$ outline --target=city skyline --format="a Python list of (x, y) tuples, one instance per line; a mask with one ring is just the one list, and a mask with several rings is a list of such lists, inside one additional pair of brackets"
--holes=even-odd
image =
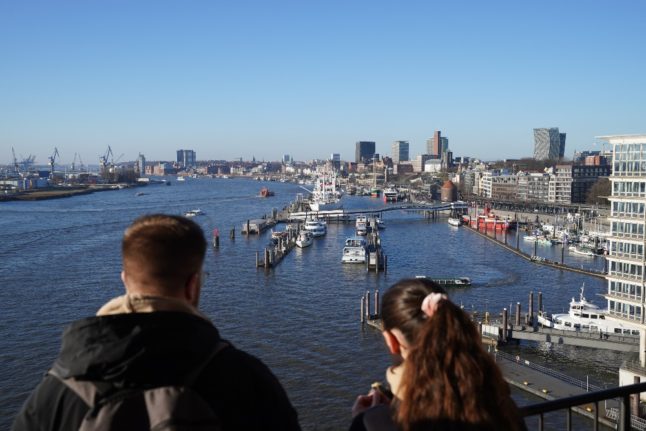
[(594, 136), (644, 133), (644, 110), (640, 103), (646, 93), (640, 30), (646, 3), (589, 1), (585, 6), (549, 1), (534, 5), (509, 2), (444, 4), (412, 1), (398, 3), (372, 2), (308, 4), (287, 2), (277, 5), (251, 1), (231, 5), (196, 1), (189, 6), (155, 1), (57, 4), (26, 1), (0, 4), (0, 46), (4, 55), (0, 99), (0, 164), (12, 164), (12, 146), (18, 157), (34, 154), (38, 164), (45, 164), (57, 147), (61, 163), (70, 163), (78, 152), (85, 164), (95, 164), (109, 146), (125, 160), (135, 160), (140, 152), (150, 160), (171, 160), (179, 148), (192, 148), (200, 159), (280, 160), (280, 154), (290, 154), (296, 160), (327, 159), (331, 153), (340, 153), (343, 160), (351, 160), (356, 141), (374, 141), (379, 155), (389, 155), (392, 142), (409, 141), (411, 157), (425, 153), (426, 142), (437, 129), (449, 137), (452, 154), (488, 160), (532, 157), (534, 128), (557, 127), (567, 132), (566, 159), (576, 150), (600, 150)]

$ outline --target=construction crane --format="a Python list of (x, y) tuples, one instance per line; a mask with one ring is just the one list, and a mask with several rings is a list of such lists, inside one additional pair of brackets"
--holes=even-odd
[(54, 174), (54, 170), (56, 158), (60, 156), (59, 155), (57, 148), (55, 146), (54, 151), (54, 153), (49, 157), (50, 173), (50, 178), (53, 178)]
[(107, 147), (106, 153), (102, 156), (100, 156), (100, 162), (101, 172), (105, 172), (109, 160), (112, 161), (114, 157), (112, 150), (110, 146)]

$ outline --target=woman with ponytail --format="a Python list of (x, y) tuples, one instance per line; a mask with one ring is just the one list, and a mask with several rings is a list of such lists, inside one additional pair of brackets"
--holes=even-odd
[(429, 279), (403, 279), (390, 288), (383, 296), (382, 309), (383, 336), (390, 351), (400, 359), (399, 365), (389, 367), (385, 375), (394, 396), (388, 415), (384, 414), (384, 406), (368, 407), (383, 403), (383, 394), (374, 389), (367, 395), (358, 397), (353, 408), (354, 419), (350, 430), (399, 430), (403, 431), (436, 430), (449, 431), (502, 430), (517, 431), (527, 429), (510, 394), (510, 389), (493, 359), (483, 348), (477, 328), (464, 311), (450, 301), (442, 288)]

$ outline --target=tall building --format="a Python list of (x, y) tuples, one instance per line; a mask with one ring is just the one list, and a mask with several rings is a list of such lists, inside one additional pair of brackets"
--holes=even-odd
[(146, 163), (145, 156), (142, 154), (140, 152), (136, 163), (136, 173), (141, 176), (144, 176), (146, 173)]
[(330, 160), (334, 169), (334, 170), (339, 171), (341, 166), (341, 157), (339, 153), (332, 153), (329, 160)]
[(362, 163), (371, 162), (374, 156), (376, 146), (374, 141), (357, 141), (355, 148), (355, 163)]
[(640, 364), (642, 368), (640, 373), (634, 373), (635, 368), (620, 370), (620, 385), (632, 384), (635, 377), (646, 378), (645, 332), (645, 286), (644, 273), (646, 265), (646, 256), (644, 252), (645, 243), (646, 173), (646, 135), (616, 135), (599, 137), (611, 144), (613, 151), (612, 173), (610, 177), (611, 184), (610, 209), (610, 234), (607, 259), (608, 263), (608, 270), (606, 278), (608, 282), (607, 300), (609, 313), (612, 318), (641, 325), (640, 350)]
[(534, 128), (534, 159), (539, 160), (549, 159), (550, 160), (557, 160), (563, 157), (565, 150), (565, 143), (566, 133), (559, 133), (559, 129), (556, 127), (551, 128)]
[(393, 164), (397, 164), (403, 161), (409, 161), (409, 141), (395, 141), (392, 145), (392, 156)]
[(182, 167), (187, 168), (196, 166), (196, 155), (195, 151), (191, 150), (177, 150), (177, 163), (181, 165)]
[[(442, 142), (441, 131), (438, 130), (434, 132), (433, 137), (427, 140), (427, 154), (431, 155), (435, 159), (441, 158), (442, 154)], [(448, 139), (447, 141), (447, 147), (448, 145)]]

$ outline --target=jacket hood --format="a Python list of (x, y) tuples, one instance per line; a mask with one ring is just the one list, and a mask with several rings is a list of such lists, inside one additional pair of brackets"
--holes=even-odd
[(145, 383), (170, 384), (178, 378), (186, 375), (203, 362), (205, 357), (211, 353), (220, 339), (217, 329), (208, 321), (198, 316), (184, 312), (170, 311), (160, 311), (149, 313), (117, 314), (87, 318), (73, 323), (64, 330), (61, 351), (53, 366), (62, 378), (72, 377), (82, 380), (104, 381), (116, 384)]

